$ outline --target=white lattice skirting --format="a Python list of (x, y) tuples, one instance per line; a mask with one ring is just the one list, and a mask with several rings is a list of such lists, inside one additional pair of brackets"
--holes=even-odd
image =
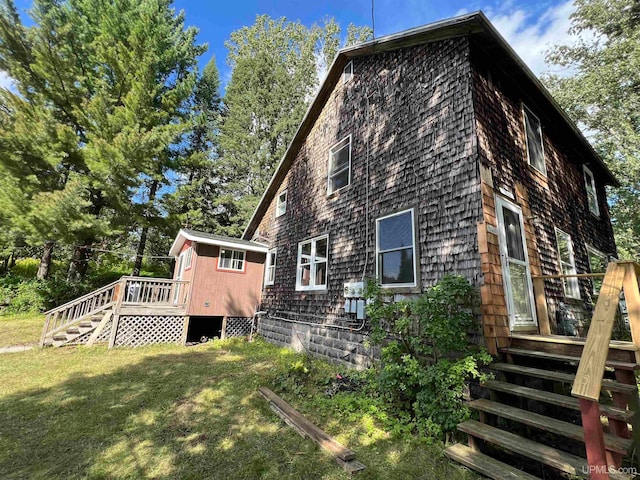
[(227, 338), (232, 337), (245, 336), (249, 335), (251, 331), (252, 321), (252, 317), (228, 317), (226, 327), (225, 335)]
[(184, 316), (141, 316), (137, 316), (121, 316), (118, 323), (114, 346), (131, 346), (135, 347), (145, 345), (159, 343), (181, 343), (184, 323)]

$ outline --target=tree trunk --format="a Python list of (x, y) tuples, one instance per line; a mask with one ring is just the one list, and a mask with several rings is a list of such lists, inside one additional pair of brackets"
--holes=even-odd
[(144, 225), (142, 229), (138, 246), (132, 274), (134, 276), (139, 276), (141, 270), (144, 252), (146, 245), (149, 227), (149, 210), (152, 209), (155, 199), (159, 183), (156, 179), (151, 184), (149, 190), (149, 197), (146, 211), (144, 215), (143, 222)]
[(149, 226), (145, 226), (142, 230), (138, 246), (133, 269), (132, 274), (134, 276), (139, 276), (140, 274), (143, 258), (144, 252), (146, 245), (147, 238)]
[(46, 241), (44, 244), (44, 249), (36, 276), (38, 280), (43, 280), (47, 278), (49, 273), (52, 257), (54, 245), (54, 241)]
[(88, 248), (93, 242), (90, 240), (86, 240), (83, 244), (75, 247), (69, 267), (67, 275), (67, 282), (81, 281), (85, 278), (88, 268), (88, 264), (89, 256), (87, 252)]
[(12, 251), (10, 255), (8, 265), (8, 270), (6, 271), (10, 272), (15, 266), (16, 262), (16, 253)]

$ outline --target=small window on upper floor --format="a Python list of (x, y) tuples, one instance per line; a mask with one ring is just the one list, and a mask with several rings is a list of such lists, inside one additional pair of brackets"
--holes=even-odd
[(350, 184), (351, 150), (351, 135), (350, 135), (331, 147), (329, 154), (328, 183), (328, 195), (347, 186)]
[(528, 161), (530, 165), (541, 173), (546, 176), (547, 173), (545, 163), (541, 123), (538, 117), (534, 114), (525, 106), (523, 106), (523, 113), (525, 126)]
[(344, 67), (343, 74), (343, 84), (348, 82), (353, 76), (353, 61), (349, 61), (347, 65)]
[(277, 197), (276, 208), (276, 215), (275, 213), (276, 218), (281, 216), (285, 214), (286, 213), (287, 201), (287, 190), (282, 191)]
[(583, 165), (584, 174), (585, 186), (587, 194), (587, 199), (588, 205), (590, 212), (597, 216), (600, 216), (599, 207), (596, 187), (595, 180), (593, 174), (590, 169)]

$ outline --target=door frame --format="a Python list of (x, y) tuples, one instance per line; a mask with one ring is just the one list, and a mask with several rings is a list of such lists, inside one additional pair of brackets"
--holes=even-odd
[[(498, 234), (501, 264), (506, 307), (509, 319), (509, 326), (511, 332), (518, 330), (534, 330), (538, 331), (539, 327), (536, 313), (536, 308), (529, 257), (526, 241), (526, 233), (524, 227), (524, 218), (521, 207), (506, 198), (495, 195), (496, 217), (498, 224)], [(509, 268), (509, 259), (507, 250), (505, 225), (503, 213), (503, 207), (510, 210), (518, 215), (520, 222), (520, 227), (523, 250), (525, 258), (524, 263), (528, 287), (528, 291), (532, 322), (524, 324), (517, 324), (514, 312), (512, 289)]]

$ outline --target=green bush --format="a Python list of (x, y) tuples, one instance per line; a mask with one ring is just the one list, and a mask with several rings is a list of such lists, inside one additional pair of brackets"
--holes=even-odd
[(467, 280), (458, 276), (446, 276), (416, 299), (394, 302), (390, 293), (371, 281), (367, 286), (367, 296), (370, 302), (367, 311), (372, 327), (372, 342), (381, 346), (381, 363), (378, 368), (377, 383), (378, 393), (406, 425), (428, 437), (441, 437), (455, 430), (456, 425), (470, 415), (463, 403), (465, 384), (471, 379), (481, 379), (483, 375), (478, 368), (490, 362), (491, 358), (485, 351), (469, 344), (467, 336), (475, 321), (473, 310), (475, 299), (475, 290)]
[(35, 258), (22, 258), (17, 260), (15, 264), (11, 270), (11, 275), (19, 278), (26, 279), (30, 279), (35, 278), (39, 267), (40, 261)]

